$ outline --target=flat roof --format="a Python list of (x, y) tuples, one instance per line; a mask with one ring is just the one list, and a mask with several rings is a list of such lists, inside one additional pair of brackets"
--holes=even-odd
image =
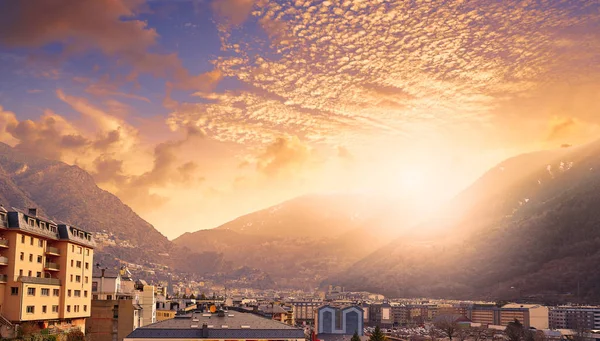
[[(134, 330), (126, 339), (167, 338), (196, 339), (200, 338), (215, 339), (304, 339), (304, 330), (281, 322), (261, 317), (251, 313), (244, 313), (236, 311), (227, 311), (222, 318), (215, 314), (196, 312), (151, 324)], [(203, 325), (208, 326), (203, 331)]]

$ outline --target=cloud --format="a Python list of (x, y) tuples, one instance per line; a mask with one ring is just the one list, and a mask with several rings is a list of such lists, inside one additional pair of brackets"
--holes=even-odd
[(212, 10), (219, 21), (227, 26), (238, 26), (245, 22), (251, 11), (255, 3), (255, 0), (212, 0)]
[(212, 76), (190, 75), (176, 54), (164, 54), (154, 53), (149, 50), (157, 44), (158, 34), (155, 29), (148, 27), (146, 22), (136, 19), (136, 15), (148, 9), (142, 0), (104, 0), (90, 1), (68, 0), (40, 0), (33, 7), (18, 1), (1, 2), (0, 7), (0, 44), (15, 48), (38, 48), (53, 43), (63, 43), (66, 55), (79, 54), (93, 50), (98, 50), (106, 56), (116, 57), (133, 68), (130, 79), (135, 79), (139, 73), (145, 73), (174, 80), (178, 84), (187, 88), (199, 85), (203, 89), (207, 81), (219, 81)]
[(568, 135), (570, 131), (577, 123), (573, 118), (569, 117), (570, 118), (554, 118), (550, 124), (549, 134), (548, 135), (547, 140), (551, 141), (560, 138), (565, 136), (563, 135)]
[(278, 137), (272, 144), (268, 145), (265, 149), (257, 158), (257, 169), (268, 177), (275, 177), (298, 173), (309, 161), (311, 154), (311, 150), (296, 137), (290, 138)]

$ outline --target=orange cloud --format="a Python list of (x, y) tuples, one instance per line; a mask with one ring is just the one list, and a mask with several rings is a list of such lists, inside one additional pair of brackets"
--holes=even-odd
[(243, 23), (247, 18), (250, 14), (256, 0), (213, 0), (212, 5), (212, 9), (218, 19), (223, 23), (228, 26), (237, 26)]
[(273, 143), (267, 146), (264, 151), (257, 158), (257, 169), (268, 176), (277, 176), (293, 174), (298, 172), (306, 165), (310, 158), (311, 152), (309, 148), (305, 145), (296, 137), (290, 138), (285, 138), (281, 137), (276, 139)]

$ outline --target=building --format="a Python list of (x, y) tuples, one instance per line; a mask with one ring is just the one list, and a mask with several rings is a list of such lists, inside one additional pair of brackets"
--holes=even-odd
[(549, 312), (549, 328), (552, 329), (593, 330), (600, 330), (600, 307), (581, 307), (568, 306), (564, 307), (559, 307), (551, 308)]
[(287, 310), (283, 307), (279, 305), (271, 303), (271, 304), (264, 305), (257, 307), (259, 313), (268, 318), (282, 322), (290, 325), (294, 325), (293, 310)]
[(28, 322), (36, 323), (42, 328), (70, 329), (77, 326), (85, 333), (85, 319), (90, 316), (91, 298), (91, 281), (95, 243), (90, 233), (69, 225), (57, 223), (37, 215), (37, 209), (32, 208), (25, 212), (15, 209), (8, 210), (0, 206), (0, 315), (13, 324)]
[(356, 332), (362, 337), (364, 328), (363, 311), (361, 307), (357, 306), (335, 307), (327, 305), (319, 308), (316, 321), (315, 322), (315, 328), (319, 339), (323, 339), (324, 335), (336, 334), (341, 335), (352, 335)]
[(128, 341), (140, 341), (150, 339), (154, 341), (167, 340), (196, 340), (200, 339), (242, 341), (251, 340), (296, 341), (305, 341), (304, 330), (276, 321), (264, 318), (251, 313), (219, 311), (215, 314), (196, 312), (185, 315), (178, 315), (172, 319), (162, 321), (143, 327), (138, 328), (123, 340)]
[(549, 309), (545, 306), (534, 304), (524, 304), (512, 303), (503, 306), (500, 310), (500, 325), (505, 326), (516, 319), (520, 321), (525, 327), (532, 327), (538, 329), (548, 329), (549, 325)]
[(370, 304), (368, 307), (368, 315), (367, 313), (368, 320), (365, 320), (366, 324), (373, 327), (378, 326), (382, 328), (392, 328), (393, 326), (394, 320), (392, 312), (392, 306), (388, 303), (383, 303), (381, 304)]
[(118, 293), (109, 298), (98, 300), (92, 300), (92, 307), (91, 316), (87, 322), (88, 333), (94, 341), (122, 341), (127, 335), (140, 326), (142, 313), (142, 309), (140, 305), (136, 303), (133, 296), (129, 294), (122, 294)]
[(174, 318), (176, 314), (179, 309), (179, 303), (177, 302), (168, 301), (164, 302), (157, 302), (156, 305), (156, 317), (157, 321), (161, 321), (169, 319)]
[(291, 303), (294, 319), (296, 324), (307, 325), (312, 325), (314, 322), (316, 314), (316, 310), (322, 305), (322, 302), (312, 301), (295, 301)]
[(477, 304), (472, 306), (470, 310), (468, 311), (467, 316), (473, 323), (478, 323), (486, 327), (490, 325), (500, 325), (500, 308), (494, 305), (487, 305)]
[(125, 267), (115, 271), (101, 269), (93, 276), (92, 295), (93, 295), (91, 316), (88, 320), (88, 331), (94, 341), (121, 341), (135, 329), (156, 322), (156, 301), (154, 293), (154, 287), (142, 281), (134, 282)]

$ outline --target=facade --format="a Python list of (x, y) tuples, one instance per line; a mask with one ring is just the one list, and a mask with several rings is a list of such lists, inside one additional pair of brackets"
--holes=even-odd
[(170, 301), (166, 301), (162, 302), (157, 302), (156, 305), (156, 319), (158, 322), (169, 319), (174, 318), (179, 308), (179, 303)]
[(123, 340), (128, 341), (141, 341), (150, 340), (154, 341), (167, 340), (197, 340), (201, 339), (241, 341), (252, 340), (297, 341), (305, 341), (304, 329), (297, 328), (252, 314), (235, 311), (225, 312), (221, 311), (213, 314), (196, 312), (185, 315), (179, 315), (172, 319), (162, 321), (143, 327), (138, 328)]
[(291, 303), (295, 324), (312, 325), (314, 322), (316, 314), (316, 310), (323, 304), (321, 302), (307, 301), (296, 301)]
[(156, 322), (156, 304), (153, 286), (148, 285), (142, 281), (134, 282), (126, 269), (123, 268), (114, 273), (102, 269), (93, 278), (93, 287), (92, 313), (88, 321), (89, 326), (88, 330), (93, 340), (98, 341), (121, 341), (136, 328)]
[(549, 309), (545, 306), (533, 304), (518, 304), (515, 303), (509, 304), (503, 306), (500, 311), (500, 325), (504, 326), (516, 319), (520, 321), (524, 326), (539, 329), (548, 329), (549, 325)]
[(360, 306), (335, 307), (329, 306), (323, 306), (318, 309), (318, 318), (316, 319), (315, 328), (319, 337), (330, 334), (347, 335), (352, 335), (356, 332), (362, 337), (364, 329), (363, 310)]
[(469, 311), (467, 317), (474, 323), (479, 323), (483, 326), (496, 325), (500, 325), (500, 308), (494, 305), (473, 305)]
[(392, 306), (386, 302), (381, 304), (373, 304), (369, 305), (367, 317), (368, 317), (367, 326), (378, 326), (382, 328), (392, 328), (393, 326), (394, 320), (392, 312)]
[(549, 329), (570, 329), (577, 330), (581, 329), (586, 330), (600, 330), (600, 307), (576, 307), (569, 306), (565, 307), (556, 307), (549, 310)]
[(78, 327), (85, 332), (85, 319), (90, 316), (91, 306), (91, 284), (94, 242), (91, 234), (78, 228), (64, 224), (59, 224), (39, 216), (36, 209), (29, 209), (27, 213), (15, 209), (7, 210), (0, 206), (0, 315), (12, 323), (33, 322), (44, 328), (49, 327), (63, 329)]
[(87, 321), (88, 334), (91, 336), (92, 340), (99, 341), (121, 341), (130, 333), (137, 328), (140, 327), (142, 310), (130, 295), (117, 294), (110, 299), (96, 300), (92, 300), (92, 309), (91, 316)]

